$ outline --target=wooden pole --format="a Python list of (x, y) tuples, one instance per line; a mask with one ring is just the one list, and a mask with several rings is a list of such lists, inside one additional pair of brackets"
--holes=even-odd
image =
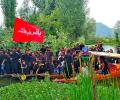
[(92, 84), (93, 96), (93, 100), (96, 100), (96, 89), (95, 82), (94, 71), (93, 66), (94, 60), (94, 56), (92, 54), (90, 57), (90, 68), (91, 76)]
[(72, 63), (72, 76), (70, 77), (75, 77), (75, 73), (74, 66)]

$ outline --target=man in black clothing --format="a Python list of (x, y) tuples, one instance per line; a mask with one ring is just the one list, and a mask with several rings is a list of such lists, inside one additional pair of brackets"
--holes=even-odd
[(5, 63), (6, 59), (4, 53), (4, 51), (2, 49), (0, 52), (0, 74), (4, 74), (5, 72)]
[(103, 62), (104, 66), (102, 70), (102, 74), (108, 74), (108, 59), (105, 58), (107, 57), (100, 57), (101, 61)]
[(12, 73), (16, 73), (14, 74), (18, 73), (18, 66), (19, 58), (20, 58), (18, 53), (17, 53), (15, 49), (13, 49), (10, 53), (10, 66), (12, 70)]
[(103, 52), (104, 51), (103, 44), (101, 42), (99, 45), (98, 43), (98, 48), (97, 48), (99, 52)]
[(46, 50), (46, 49), (43, 44), (40, 50), (42, 53), (43, 54), (45, 54)]
[(72, 74), (72, 69), (73, 59), (71, 55), (70, 54), (70, 50), (68, 50), (66, 55), (65, 56), (65, 69), (66, 77), (69, 78), (70, 78), (70, 77)]
[(82, 51), (82, 49), (84, 46), (84, 44), (82, 42), (79, 46), (79, 50)]
[(120, 47), (117, 48), (117, 53), (120, 54)]
[(26, 68), (26, 74), (30, 74), (31, 62), (32, 57), (31, 59), (31, 54), (30, 50), (27, 50), (23, 56), (22, 54), (22, 60), (25, 61), (27, 67)]
[(60, 49), (59, 47), (56, 53), (56, 58), (58, 58), (60, 50)]
[(52, 68), (51, 67), (53, 63), (53, 52), (52, 52), (50, 47), (48, 48), (47, 48), (45, 60), (46, 65), (45, 63), (46, 69), (46, 71), (49, 71), (51, 73)]
[(74, 69), (77, 75), (79, 73), (79, 69), (80, 65), (79, 57), (76, 55), (74, 55), (73, 59), (74, 59), (73, 63), (74, 61)]
[(5, 69), (7, 74), (11, 74), (11, 69), (12, 71), (10, 64), (10, 56), (7, 51), (6, 53), (5, 51), (5, 64), (4, 62), (5, 66)]

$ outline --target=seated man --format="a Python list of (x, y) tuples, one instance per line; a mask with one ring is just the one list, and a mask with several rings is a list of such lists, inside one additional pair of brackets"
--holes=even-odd
[(27, 65), (25, 61), (23, 59), (22, 61), (22, 67), (21, 65), (22, 72), (20, 73), (24, 74), (28, 74), (29, 72), (27, 68)]
[(106, 57), (100, 57), (101, 59), (101, 64), (99, 64), (99, 68), (101, 68), (96, 72), (99, 74), (108, 74), (108, 63), (106, 59), (104, 58)]
[(53, 60), (53, 73), (55, 74), (59, 74), (60, 72), (59, 73), (60, 69), (59, 71), (60, 64), (57, 60)]

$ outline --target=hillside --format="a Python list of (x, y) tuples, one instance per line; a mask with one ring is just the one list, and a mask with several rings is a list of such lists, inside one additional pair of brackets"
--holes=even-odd
[(112, 36), (112, 28), (111, 28), (107, 26), (102, 23), (96, 23), (96, 36), (102, 37), (106, 37), (111, 38)]

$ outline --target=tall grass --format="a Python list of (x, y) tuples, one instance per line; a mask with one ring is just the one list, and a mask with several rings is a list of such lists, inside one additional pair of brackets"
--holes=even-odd
[[(35, 80), (31, 82), (26, 82), (14, 84), (12, 84), (9, 86), (4, 87), (0, 88), (0, 100), (93, 100), (92, 85), (90, 77), (78, 77), (78, 83), (76, 84), (64, 84), (56, 83), (48, 81), (40, 81)], [(97, 85), (96, 84), (97, 100), (119, 100), (120, 98), (120, 91), (118, 87), (116, 85), (112, 84), (109, 86), (104, 85), (104, 81), (103, 84)]]

